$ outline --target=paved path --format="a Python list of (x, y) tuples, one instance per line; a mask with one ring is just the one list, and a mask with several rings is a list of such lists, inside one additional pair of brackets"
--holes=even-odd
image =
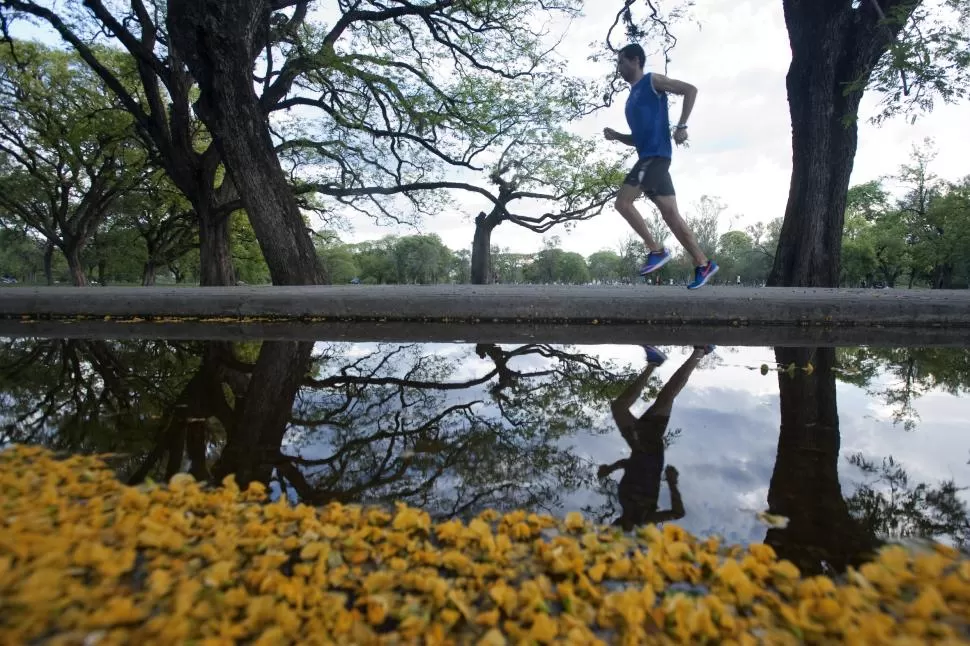
[(0, 318), (140, 317), (217, 318), (246, 319), (257, 318), (331, 321), (565, 324), (630, 324), (748, 326), (806, 325), (847, 326), (970, 327), (970, 290), (840, 290), (818, 289), (706, 287), (696, 291), (670, 287), (510, 286), (449, 285), (445, 286), (364, 286), (181, 288), (22, 287), (0, 289)]
[(965, 346), (970, 335), (970, 291), (848, 290), (707, 287), (694, 292), (671, 287), (463, 286), (366, 286), (194, 288), (0, 288), (0, 336), (217, 339), (290, 339), (347, 341), (530, 342), (611, 344), (657, 343), (741, 345), (936, 345)]
[(153, 322), (123, 323), (112, 321), (75, 321), (70, 319), (26, 322), (0, 319), (0, 338), (9, 337), (200, 340), (240, 341), (245, 340), (298, 340), (340, 342), (499, 343), (514, 344), (537, 343), (592, 345), (625, 345), (644, 344), (689, 346), (712, 343), (720, 346), (853, 347), (862, 345), (888, 347), (933, 346), (967, 347), (970, 333), (966, 328), (944, 327), (901, 327), (792, 325), (746, 326), (610, 324), (592, 325), (494, 323), (376, 322), (303, 322), (299, 321), (215, 322)]

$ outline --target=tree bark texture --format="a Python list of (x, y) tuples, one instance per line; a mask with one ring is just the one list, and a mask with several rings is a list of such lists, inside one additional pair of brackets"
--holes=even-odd
[(273, 459), (279, 455), (283, 439), (292, 415), (293, 402), (309, 368), (313, 347), (313, 342), (266, 341), (262, 345), (244, 396), (236, 402), (234, 423), (221, 457), (213, 468), (213, 476), (217, 482), (232, 472), (241, 488), (254, 480), (267, 483), (273, 467)]
[[(773, 547), (781, 558), (791, 560), (806, 574), (821, 574), (823, 561), (840, 572), (848, 565), (858, 565), (868, 557), (876, 542), (850, 514), (842, 493), (838, 472), (840, 437), (834, 368), (835, 348), (776, 348), (776, 362), (783, 368), (794, 363), (797, 369), (793, 376), (784, 371), (778, 373), (781, 419), (777, 456), (768, 493), (769, 513), (788, 518), (788, 527), (768, 529), (765, 542)], [(812, 375), (803, 370), (810, 361), (814, 365)]]
[[(841, 247), (847, 193), (858, 141), (856, 120), (864, 89), (876, 64), (900, 28), (879, 23), (879, 14), (871, 0), (865, 0), (854, 7), (852, 0), (783, 0), (784, 12), (793, 56), (786, 80), (792, 127), (793, 164), (789, 196), (777, 251), (768, 281), (768, 286), (837, 287), (839, 282)], [(882, 12), (887, 14), (905, 0), (878, 0)]]
[(481, 211), (475, 220), (476, 226), (473, 241), (471, 259), (471, 284), (489, 284), (493, 282), (491, 267), (491, 234), (494, 229), (501, 221), (494, 212), (488, 215)]
[(287, 182), (268, 130), (268, 122), (253, 87), (252, 69), (256, 37), (265, 26), (271, 6), (264, 0), (172, 0), (169, 4), (169, 34), (199, 85), (200, 97), (194, 108), (212, 134), (227, 170), (240, 195), (267, 263), (274, 285), (315, 284), (325, 282), (325, 277), (293, 192)]
[(144, 262), (142, 285), (145, 286), (154, 286), (156, 282), (156, 267), (155, 262), (150, 258), (145, 264)]
[(72, 281), (75, 286), (87, 286), (88, 282), (80, 256), (81, 250), (79, 245), (75, 244), (65, 244), (63, 250), (68, 266)]
[(236, 279), (231, 251), (230, 222), (228, 215), (218, 215), (208, 211), (208, 204), (204, 204), (201, 211), (197, 210), (199, 216), (200, 286), (236, 286)]

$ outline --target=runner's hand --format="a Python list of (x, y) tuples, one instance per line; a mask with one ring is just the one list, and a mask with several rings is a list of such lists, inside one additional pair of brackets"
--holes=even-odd
[(673, 137), (674, 142), (678, 145), (684, 145), (688, 138), (687, 128), (678, 128), (680, 129), (675, 129)]
[(604, 128), (604, 135), (607, 141), (611, 141), (616, 140), (618, 135), (616, 131), (611, 128), (607, 127), (608, 128)]
[(673, 465), (668, 465), (665, 469), (665, 477), (668, 482), (673, 485), (677, 484), (679, 476), (677, 469)]

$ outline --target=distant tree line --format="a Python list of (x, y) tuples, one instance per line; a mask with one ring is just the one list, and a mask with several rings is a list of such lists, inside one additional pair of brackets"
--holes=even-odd
[(970, 285), (970, 175), (956, 182), (943, 181), (929, 168), (935, 156), (931, 141), (925, 141), (923, 146), (913, 150), (909, 163), (902, 165), (896, 174), (889, 178), (903, 187), (902, 197), (893, 200), (880, 179), (850, 188), (846, 213), (841, 274), (841, 284), (847, 286), (882, 285), (890, 287), (928, 286), (939, 289), (966, 288)]
[[(20, 41), (0, 47), (0, 274), (4, 282), (96, 284), (255, 284), (273, 282), (274, 270), (238, 192), (221, 165), (213, 165), (209, 197), (191, 198), (139, 136), (136, 119), (107, 88), (107, 80), (81, 61), (78, 54)], [(304, 279), (318, 271), (335, 284), (479, 283), (554, 283), (569, 284), (645, 282), (636, 272), (646, 250), (636, 238), (586, 257), (563, 250), (556, 236), (534, 253), (514, 253), (491, 244), (491, 232), (504, 221), (537, 233), (605, 214), (623, 169), (618, 158), (598, 158), (593, 144), (553, 126), (578, 108), (561, 97), (559, 109), (542, 128), (519, 131), (501, 151), (487, 177), (494, 190), (454, 181), (410, 182), (394, 177), (394, 185), (359, 194), (312, 181), (293, 170), (290, 189), (301, 198), (302, 226), (308, 233), (313, 260), (304, 262)], [(843, 286), (965, 288), (970, 284), (970, 176), (956, 182), (940, 180), (932, 171), (933, 143), (927, 140), (893, 176), (850, 187), (845, 208), (839, 284)], [(334, 204), (355, 208), (360, 197), (389, 218), (417, 225), (416, 215), (443, 206), (441, 190), (487, 197), (493, 206), (477, 216), (468, 249), (449, 250), (435, 234), (393, 236), (349, 245), (330, 231), (311, 228), (309, 212), (334, 221)], [(768, 282), (779, 246), (783, 218), (738, 229), (717, 197), (705, 196), (684, 210), (702, 248), (721, 264), (716, 283), (758, 285)], [(659, 284), (681, 283), (692, 271), (690, 260), (681, 254), (648, 281)], [(95, 51), (137, 93), (132, 60), (109, 48)], [(199, 123), (188, 135), (194, 148), (211, 150), (210, 137)], [(283, 138), (278, 153), (288, 154), (313, 142)], [(670, 241), (669, 229), (653, 215), (650, 223), (657, 240)], [(528, 203), (540, 206), (533, 217), (513, 207)], [(903, 190), (894, 198), (885, 183), (891, 180)], [(293, 162), (296, 170), (306, 159), (304, 149)]]

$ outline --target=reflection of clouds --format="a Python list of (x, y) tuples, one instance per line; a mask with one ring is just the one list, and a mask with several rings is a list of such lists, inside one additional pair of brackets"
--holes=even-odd
[[(920, 420), (915, 429), (908, 432), (899, 425), (894, 425), (890, 411), (877, 401), (873, 404), (863, 391), (843, 384), (839, 390), (840, 418), (843, 432), (841, 469), (843, 490), (847, 495), (863, 482), (861, 471), (845, 462), (848, 455), (859, 453), (878, 464), (890, 455), (905, 468), (913, 485), (923, 482), (934, 485), (945, 479), (954, 479), (958, 486), (970, 485), (970, 465), (966, 465), (970, 443), (966, 436), (966, 420), (970, 413), (969, 399), (931, 390), (913, 403)], [(875, 405), (884, 413), (878, 418), (863, 419), (850, 413), (852, 409), (843, 404), (856, 405), (873, 413)], [(960, 491), (957, 496), (970, 503), (970, 492)]]
[[(666, 460), (681, 472), (680, 486), (688, 516), (679, 521), (687, 530), (701, 534), (718, 533), (730, 540), (762, 541), (765, 530), (750, 511), (767, 508), (767, 494), (777, 449), (779, 410), (776, 373), (764, 376), (748, 367), (775, 363), (771, 348), (717, 349), (724, 362), (713, 369), (698, 368), (675, 403), (669, 427), (683, 427), (683, 436), (667, 451)], [(953, 477), (959, 485), (970, 484), (970, 467), (967, 463), (969, 442), (965, 439), (965, 419), (970, 412), (967, 400), (940, 392), (928, 393), (915, 403), (921, 421), (916, 431), (908, 433), (892, 424), (891, 415), (871, 416), (885, 407), (858, 387), (837, 382), (841, 437), (840, 481), (845, 495), (851, 495), (863, 481), (857, 469), (847, 463), (847, 457), (857, 451), (878, 461), (891, 454), (908, 470), (913, 482), (935, 483)], [(608, 463), (624, 456), (628, 449), (617, 432), (605, 437), (585, 437), (577, 439), (577, 449), (595, 463)], [(665, 382), (687, 354), (688, 348), (664, 348), (670, 358), (656, 373)], [(594, 492), (579, 492), (568, 499), (570, 508), (601, 507), (606, 500)], [(614, 357), (634, 357), (638, 348), (610, 346), (602, 354)], [(660, 506), (668, 504), (667, 485), (662, 486)], [(884, 384), (890, 380), (880, 375), (873, 383)], [(970, 502), (970, 493), (960, 492), (961, 498)]]
[[(788, 197), (791, 168), (791, 125), (785, 80), (791, 53), (781, 2), (737, 2), (733, 0), (697, 0), (692, 13), (701, 21), (703, 29), (685, 21), (673, 26), (679, 42), (673, 51), (669, 74), (697, 85), (700, 93), (690, 120), (691, 147), (674, 152), (674, 183), (685, 207), (704, 194), (718, 195), (728, 204), (730, 212), (743, 215), (739, 227), (783, 215)], [(901, 117), (877, 126), (867, 120), (877, 112), (880, 95), (872, 90), (864, 96), (860, 110), (859, 144), (853, 167), (852, 184), (861, 183), (895, 171), (907, 160), (910, 146), (928, 135), (935, 137), (941, 152), (934, 165), (938, 175), (955, 181), (965, 170), (965, 148), (959, 144), (958, 124), (965, 121), (965, 104), (938, 105), (914, 124)], [(595, 63), (587, 60), (589, 42), (601, 43), (615, 15), (612, 11), (589, 11), (571, 24), (563, 54), (570, 60), (570, 72), (598, 79), (610, 72), (611, 60)], [(571, 230), (555, 229), (565, 249), (587, 255), (603, 248), (614, 248), (630, 231), (617, 213), (608, 208), (601, 216), (578, 224)], [(470, 218), (487, 204), (481, 197), (456, 193), (454, 206), (435, 216), (434, 227), (446, 244), (456, 249), (468, 249), (474, 232)], [(595, 113), (574, 128), (583, 135), (598, 136), (605, 125), (624, 130), (623, 104), (627, 95), (624, 90), (611, 108)], [(539, 237), (507, 224), (496, 229), (491, 243), (518, 251), (533, 251), (541, 245)], [(355, 218), (356, 238), (383, 236), (388, 230), (375, 227), (363, 218)], [(662, 58), (648, 55), (648, 68), (662, 70)], [(671, 119), (679, 117), (680, 103), (671, 103)], [(738, 25), (757, 25), (749, 29), (738, 29)]]
[[(682, 428), (682, 434), (666, 452), (666, 463), (677, 466), (687, 516), (679, 523), (696, 534), (718, 534), (733, 542), (763, 541), (766, 528), (754, 518), (754, 511), (767, 508), (767, 493), (776, 455), (779, 425), (778, 374), (761, 375), (757, 368), (763, 363), (775, 365), (772, 348), (720, 348), (700, 365), (674, 404), (669, 429)], [(848, 464), (847, 457), (858, 452), (878, 462), (891, 453), (906, 469), (914, 483), (954, 478), (958, 485), (970, 484), (970, 470), (964, 420), (970, 413), (969, 401), (940, 392), (929, 392), (914, 403), (921, 420), (915, 432), (906, 432), (883, 413), (882, 403), (854, 385), (837, 382), (841, 437), (840, 481), (844, 495), (849, 496), (863, 481), (856, 468)], [(589, 464), (590, 468), (628, 456), (629, 448), (613, 425), (607, 404), (590, 412), (593, 428), (565, 437), (557, 444)], [(443, 380), (458, 382), (480, 377), (493, 369), (493, 361), (477, 357), (471, 344), (416, 344), (407, 356), (432, 355), (446, 359), (453, 368)], [(640, 370), (644, 365), (644, 352), (638, 345), (573, 346), (572, 351), (589, 355), (604, 363), (613, 362), (619, 369)], [(477, 400), (482, 402), (476, 413), (495, 420), (499, 414), (489, 392), (494, 380), (465, 389), (439, 392), (443, 406)], [(593, 488), (567, 492), (554, 512), (560, 514), (577, 508), (602, 509), (606, 498)], [(663, 347), (669, 358), (653, 375), (665, 383), (690, 352), (690, 347)], [(549, 369), (558, 361), (532, 354), (513, 358), (508, 366), (517, 371), (531, 372)], [(299, 450), (306, 457), (320, 457), (333, 451), (322, 432)], [(342, 344), (338, 349), (357, 359), (378, 349), (378, 344)], [(450, 474), (434, 484), (437, 493), (463, 484)], [(662, 509), (669, 505), (669, 491), (664, 483), (659, 503)], [(399, 374), (409, 363), (389, 368), (381, 374)], [(890, 379), (880, 375), (872, 383), (885, 385)], [(639, 402), (633, 409), (638, 412), (648, 404)], [(501, 344), (508, 351), (518, 344)], [(960, 492), (961, 499), (970, 500), (967, 492)], [(398, 347), (384, 343), (386, 350)], [(520, 483), (526, 488), (535, 483)]]
[[(665, 462), (677, 467), (680, 474), (680, 487), (687, 515), (677, 523), (697, 534), (719, 534), (732, 541), (761, 541), (764, 537), (764, 529), (746, 509), (764, 509), (777, 443), (778, 421), (776, 384), (773, 405), (768, 396), (751, 395), (744, 385), (750, 383), (761, 388), (764, 381), (749, 378), (748, 364), (758, 365), (771, 353), (763, 348), (745, 348), (727, 354), (731, 365), (711, 367), (712, 361), (701, 365), (694, 373), (673, 405), (669, 428), (683, 428), (682, 436), (666, 451)], [(609, 463), (627, 455), (629, 450), (617, 431), (605, 437), (582, 437), (577, 443), (583, 453), (598, 463)], [(690, 348), (664, 347), (669, 358), (655, 373), (665, 383), (690, 352)], [(605, 498), (592, 492), (579, 492), (567, 502), (573, 508), (602, 507), (606, 502)], [(661, 490), (659, 507), (668, 507), (669, 492), (665, 483)], [(609, 355), (633, 354), (630, 348), (610, 348)]]

